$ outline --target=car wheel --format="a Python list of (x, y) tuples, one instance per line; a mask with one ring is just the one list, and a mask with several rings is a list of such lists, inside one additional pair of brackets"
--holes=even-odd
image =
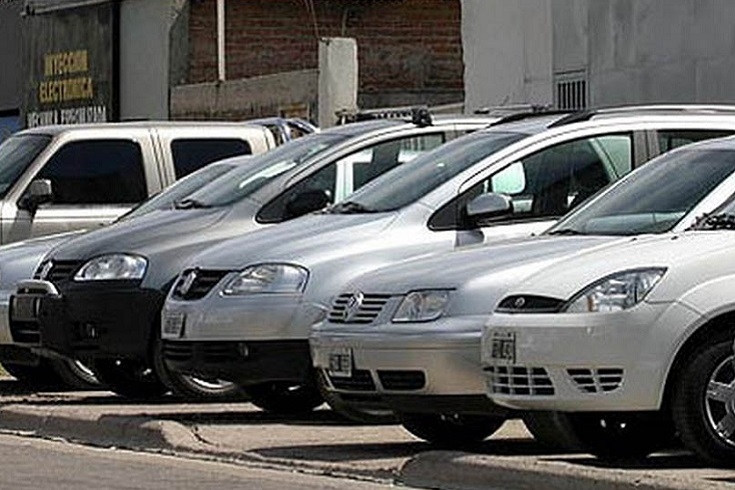
[(98, 380), (110, 390), (122, 396), (137, 399), (155, 398), (165, 394), (168, 390), (158, 377), (153, 368), (142, 362), (130, 360), (97, 359), (94, 363), (94, 372)]
[(694, 352), (688, 359), (673, 388), (672, 415), (681, 439), (685, 446), (710, 463), (719, 465), (732, 466), (735, 461), (735, 371), (733, 350), (731, 340), (721, 340), (703, 346)]
[(197, 401), (227, 402), (232, 401), (242, 401), (247, 399), (245, 392), (237, 385), (228, 381), (180, 373), (168, 369), (163, 359), (160, 340), (155, 344), (155, 350), (153, 355), (154, 369), (160, 381), (171, 390), (173, 394), (186, 400)]
[(323, 374), (319, 373), (318, 378), (318, 387), (322, 397), (334, 412), (348, 420), (364, 424), (393, 424), (397, 422), (397, 418), (395, 414), (392, 410), (388, 409), (360, 407), (348, 404), (342, 401), (338, 395), (328, 389), (325, 383)]
[(578, 451), (583, 448), (572, 425), (567, 414), (562, 412), (552, 411), (532, 411), (524, 414), (522, 419), (527, 429), (538, 443), (547, 448), (569, 452), (574, 451)]
[(280, 414), (291, 414), (308, 413), (323, 403), (324, 401), (315, 383), (311, 382), (304, 383), (270, 382), (261, 384), (247, 386), (243, 388), (253, 404), (265, 411)]
[(49, 359), (41, 358), (40, 363), (36, 366), (21, 364), (3, 361), (2, 366), (6, 372), (15, 378), (20, 382), (27, 385), (32, 388), (63, 388), (63, 383), (49, 363)]
[(671, 419), (663, 412), (619, 412), (603, 413), (592, 412), (588, 413), (567, 413), (566, 417), (575, 436), (581, 445), (581, 449), (588, 451), (601, 459), (615, 461), (641, 459), (656, 451), (673, 444), (675, 437), (675, 432)]
[(100, 389), (100, 384), (92, 369), (85, 364), (78, 360), (58, 359), (49, 359), (50, 366), (67, 387), (74, 389), (83, 390)]
[(448, 415), (428, 413), (399, 413), (398, 417), (404, 428), (415, 436), (438, 446), (453, 448), (459, 448), (475, 446), (483, 441), (494, 433), (502, 426), (506, 419), (502, 417), (466, 415)]

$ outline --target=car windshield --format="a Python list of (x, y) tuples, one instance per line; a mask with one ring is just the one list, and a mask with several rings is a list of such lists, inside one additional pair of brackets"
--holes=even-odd
[(185, 208), (196, 207), (210, 207), (225, 206), (241, 200), (259, 189), (271, 180), (344, 140), (348, 137), (339, 134), (319, 133), (306, 136), (285, 144), (262, 155), (253, 158), (250, 163), (239, 168), (233, 172), (219, 178), (179, 202), (181, 207)]
[(717, 186), (735, 171), (735, 151), (716, 149), (698, 150), (680, 150), (662, 156), (631, 173), (618, 184), (602, 194), (589, 205), (571, 214), (549, 230), (546, 234), (569, 235), (581, 234), (604, 235), (627, 235), (665, 232), (670, 230)]
[(397, 167), (370, 182), (347, 198), (346, 204), (337, 204), (332, 208), (332, 212), (340, 213), (369, 212), (381, 212), (399, 209), (421, 198), (443, 183), (492, 154), (527, 136), (523, 134), (491, 131), (476, 133), (457, 139)]
[[(176, 182), (157, 194), (145, 201), (135, 208), (118, 219), (119, 221), (136, 218), (152, 211), (173, 208), (175, 203), (212, 181), (238, 167), (237, 163), (223, 163), (225, 162), (208, 165)], [(236, 157), (234, 160), (238, 158), (250, 158), (248, 157)]]
[(20, 176), (33, 161), (48, 145), (52, 138), (46, 135), (21, 135), (19, 136), (11, 136), (0, 145), (0, 198), (5, 196), (8, 191)]

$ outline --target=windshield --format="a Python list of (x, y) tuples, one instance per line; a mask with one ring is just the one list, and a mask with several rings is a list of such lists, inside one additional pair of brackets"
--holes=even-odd
[(153, 211), (158, 210), (173, 208), (175, 203), (185, 197), (221, 176), (239, 167), (234, 163), (216, 163), (204, 167), (169, 186), (165, 189), (142, 203), (118, 219), (125, 220), (135, 218)]
[(51, 140), (51, 136), (41, 135), (24, 135), (20, 136), (12, 136), (0, 144), (0, 198), (5, 196), (8, 191), (20, 176), (40, 153), (46, 148)]
[(278, 176), (344, 140), (348, 137), (345, 135), (320, 133), (305, 136), (294, 141), (289, 142), (260, 156), (255, 157), (247, 164), (231, 173), (217, 179), (189, 196), (182, 203), (189, 207), (212, 207), (229, 205), (242, 199), (256, 191)]
[(718, 185), (735, 171), (735, 151), (721, 150), (682, 150), (664, 155), (636, 170), (589, 205), (573, 213), (549, 230), (547, 234), (571, 234), (622, 235), (665, 232), (670, 230)]
[(492, 154), (525, 137), (524, 134), (496, 132), (481, 132), (459, 138), (397, 167), (370, 182), (347, 198), (348, 205), (336, 205), (333, 212), (341, 212), (348, 206), (350, 213), (360, 209), (376, 212), (396, 210), (416, 201), (453, 177)]

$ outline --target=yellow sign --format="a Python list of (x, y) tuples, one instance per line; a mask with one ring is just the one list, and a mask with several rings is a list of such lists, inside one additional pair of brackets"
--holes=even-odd
[[(94, 86), (92, 78), (88, 76), (80, 76), (76, 74), (83, 74), (89, 72), (89, 58), (87, 49), (46, 54), (44, 58), (44, 74), (45, 80), (39, 83), (39, 103), (48, 104), (94, 99)], [(72, 78), (67, 75), (77, 75)]]

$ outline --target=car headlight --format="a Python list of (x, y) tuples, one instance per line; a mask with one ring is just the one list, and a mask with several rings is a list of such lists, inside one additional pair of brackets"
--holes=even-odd
[(392, 319), (393, 322), (422, 322), (435, 320), (443, 314), (448, 303), (450, 290), (421, 290), (408, 293), (401, 303)]
[(308, 271), (300, 266), (285, 264), (262, 264), (249, 267), (240, 272), (237, 276), (226, 284), (223, 290), (224, 295), (240, 295), (264, 293), (297, 293), (303, 291), (308, 278)]
[(147, 265), (147, 260), (143, 257), (135, 255), (123, 254), (111, 254), (94, 258), (90, 260), (81, 267), (74, 277), (75, 281), (119, 280), (133, 280), (142, 279), (146, 271)]
[(606, 277), (587, 287), (573, 297), (561, 311), (570, 313), (607, 312), (614, 312), (628, 309), (641, 302), (665, 273), (666, 268), (651, 268), (625, 271)]

